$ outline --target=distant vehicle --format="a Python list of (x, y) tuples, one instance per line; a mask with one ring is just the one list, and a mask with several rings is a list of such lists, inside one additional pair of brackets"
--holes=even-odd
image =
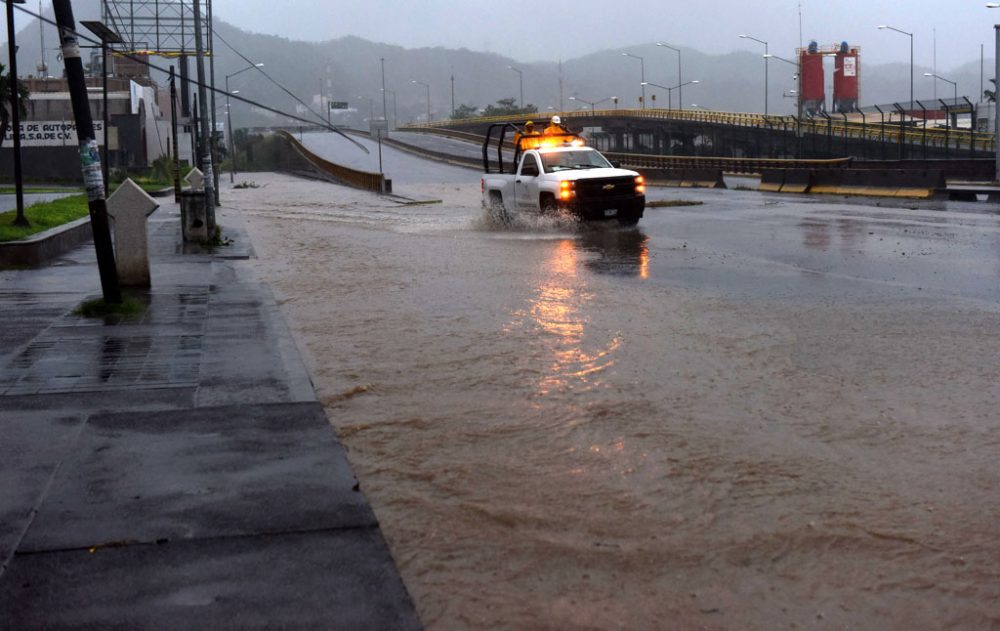
[[(502, 221), (509, 221), (514, 213), (521, 212), (544, 214), (567, 212), (586, 221), (616, 221), (623, 226), (633, 226), (642, 218), (645, 206), (645, 181), (638, 172), (619, 168), (593, 148), (586, 146), (584, 139), (560, 126), (557, 116), (544, 132), (535, 132), (530, 124), (521, 129), (509, 123), (490, 125), (483, 143), (484, 174), (481, 180), (482, 205)], [(513, 157), (505, 166), (504, 153), (506, 132), (514, 130)], [(496, 149), (496, 160), (492, 164), (489, 156), (491, 149)]]

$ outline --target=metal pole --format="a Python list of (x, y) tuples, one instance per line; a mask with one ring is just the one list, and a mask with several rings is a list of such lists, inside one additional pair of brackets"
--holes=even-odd
[[(209, 73), (211, 88), (211, 122), (210, 145), (213, 165), (218, 163), (217, 117), (214, 54), (214, 20), (212, 0), (206, 0), (207, 4), (208, 37)], [(215, 205), (220, 205), (220, 172), (217, 168), (213, 170), (214, 197)]]
[(106, 190), (109, 190), (109, 168), (108, 149), (109, 135), (108, 131), (109, 125), (108, 98), (108, 82), (107, 59), (107, 41), (103, 38), (101, 39), (102, 57), (102, 80), (103, 114), (102, 118), (104, 137), (104, 141), (102, 145), (103, 176)]
[(385, 88), (385, 67), (384, 58), (380, 58), (382, 87), (383, 115), (382, 119), (387, 121), (387, 106)]
[(640, 59), (641, 71), (642, 93), (643, 97), (642, 109), (646, 109), (645, 89), (644, 66), (644, 59), (641, 57), (638, 58)]
[[(994, 140), (995, 162), (995, 175), (994, 182), (1000, 186), (1000, 142), (997, 141), (1000, 139), (1000, 98), (994, 98)], [(995, 74), (997, 85), (1000, 85), (1000, 24), (995, 25)], [(995, 89), (1000, 94), (1000, 89)]]
[(172, 138), (173, 150), (173, 161), (172, 159), (175, 202), (179, 204), (181, 190), (180, 179), (180, 172), (177, 117), (177, 99), (176, 78), (174, 66), (170, 66), (170, 87)]
[(59, 31), (61, 47), (79, 142), (81, 168), (88, 199), (89, 212), (104, 300), (111, 304), (121, 304), (122, 298), (109, 226), (100, 153), (95, 136), (77, 33), (70, 0), (53, 0), (53, 6)]
[(913, 39), (913, 33), (909, 34), (910, 40), (910, 98), (909, 107), (911, 114), (911, 121), (913, 118), (914, 86), (914, 59), (913, 48), (914, 44)]
[(25, 210), (23, 194), (23, 180), (21, 154), (20, 123), (18, 77), (16, 61), (17, 49), (15, 38), (13, 14), (13, 0), (7, 0), (6, 12), (9, 58), (8, 79), (10, 94), (10, 102), (14, 157), (14, 167), (16, 202), (16, 214), (13, 224), (19, 226), (26, 226), (30, 225), (25, 215)]
[(764, 113), (766, 117), (769, 112), (768, 105), (769, 69), (769, 44), (765, 41), (765, 104)]
[(227, 128), (229, 140), (229, 148), (231, 164), (230, 180), (232, 185), (235, 181), (236, 167), (236, 157), (233, 134), (231, 114), (231, 110), (229, 80), (230, 76), (228, 74), (225, 78), (226, 100)]
[(195, 30), (196, 58), (199, 96), (198, 100), (202, 147), (205, 183), (207, 228), (210, 238), (214, 237), (216, 228), (215, 205), (215, 176), (213, 166), (211, 140), (209, 132), (211, 121), (208, 114), (209, 103), (207, 93), (205, 65), (200, 4), (200, 0), (192, 0)]
[(681, 54), (680, 50), (678, 48), (678, 73), (679, 95), (679, 110), (683, 111), (684, 108), (683, 103), (683, 84), (684, 84), (682, 75)]

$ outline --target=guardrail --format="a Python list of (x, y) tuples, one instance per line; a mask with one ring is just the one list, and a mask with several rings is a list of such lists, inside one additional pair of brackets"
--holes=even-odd
[[(641, 120), (664, 120), (780, 130), (800, 134), (811, 134), (880, 142), (924, 145), (934, 147), (989, 151), (993, 149), (995, 134), (959, 129), (930, 128), (909, 124), (901, 126), (898, 117), (893, 121), (891, 112), (885, 122), (873, 116), (871, 121), (839, 120), (832, 117), (799, 119), (793, 116), (768, 116), (763, 114), (699, 110), (633, 109), (604, 110), (560, 112), (560, 116), (567, 120), (605, 119), (611, 117), (623, 117)], [(410, 130), (448, 128), (454, 126), (510, 122), (515, 123), (535, 118), (546, 120), (552, 113), (537, 113), (438, 121), (402, 127)]]
[(385, 179), (384, 174), (361, 171), (333, 163), (311, 152), (287, 131), (282, 130), (275, 132), (277, 136), (283, 138), (291, 149), (295, 151), (306, 163), (322, 175), (348, 185), (374, 192), (390, 192), (390, 186), (389, 181)]
[[(746, 174), (758, 174), (765, 169), (783, 169), (792, 168), (825, 169), (842, 168), (850, 165), (852, 158), (843, 158), (824, 160), (806, 160), (784, 159), (704, 157), (680, 156), (667, 156), (643, 154), (603, 152), (605, 156), (627, 168), (664, 170), (675, 169), (720, 169), (725, 173)], [(439, 135), (481, 144), (482, 140), (481, 135), (441, 127), (409, 130)], [(437, 153), (414, 148), (418, 151), (429, 155)], [(512, 149), (513, 143), (507, 143)]]
[(667, 156), (606, 152), (605, 156), (627, 168), (638, 169), (721, 169), (724, 173), (741, 174), (758, 174), (767, 169), (841, 169), (850, 165), (853, 158), (841, 158), (825, 160), (806, 160), (784, 159), (704, 157), (680, 156)]

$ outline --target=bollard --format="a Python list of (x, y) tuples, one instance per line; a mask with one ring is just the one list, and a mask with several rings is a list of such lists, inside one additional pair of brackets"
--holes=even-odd
[(108, 214), (113, 218), (114, 241), (120, 285), (146, 287), (150, 286), (150, 268), (148, 250), (148, 237), (147, 222), (149, 215), (159, 207), (158, 203), (130, 179), (126, 180), (107, 200)]
[(180, 195), (182, 237), (185, 242), (209, 243), (209, 234), (207, 220), (207, 209), (206, 192), (185, 190)]

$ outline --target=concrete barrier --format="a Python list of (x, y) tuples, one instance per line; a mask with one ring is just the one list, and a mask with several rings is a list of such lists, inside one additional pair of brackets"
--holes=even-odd
[(940, 170), (924, 170), (920, 171), (901, 171), (897, 177), (899, 185), (896, 195), (898, 197), (909, 197), (926, 199), (938, 196), (939, 194), (943, 195), (947, 185), (944, 172)]
[(812, 185), (812, 172), (807, 169), (786, 169), (784, 173), (783, 181), (780, 192), (785, 193), (794, 193), (803, 194), (809, 192)]
[(681, 185), (682, 187), (705, 188), (727, 188), (725, 183), (722, 169), (704, 168), (683, 169), (683, 179)]
[(872, 169), (806, 170), (765, 170), (758, 190), (771, 192), (825, 194), (929, 199), (945, 193), (947, 186), (944, 172), (936, 169), (915, 170), (886, 169), (880, 170)]
[(676, 169), (639, 169), (650, 184), (672, 187), (697, 188), (726, 188), (722, 170), (714, 168), (680, 168)]
[(810, 177), (811, 182), (808, 193), (825, 194), (840, 194), (843, 177), (843, 170), (817, 170), (811, 172)]
[(361, 171), (333, 163), (322, 158), (310, 151), (293, 136), (286, 131), (278, 131), (277, 135), (286, 141), (286, 144), (294, 155), (285, 160), (287, 170), (295, 172), (301, 172), (305, 169), (311, 169), (319, 178), (374, 192), (382, 193), (386, 192), (386, 181), (383, 174)]
[(784, 184), (786, 175), (788, 171), (784, 169), (763, 169), (761, 175), (761, 180), (757, 191), (766, 192), (781, 192)]

